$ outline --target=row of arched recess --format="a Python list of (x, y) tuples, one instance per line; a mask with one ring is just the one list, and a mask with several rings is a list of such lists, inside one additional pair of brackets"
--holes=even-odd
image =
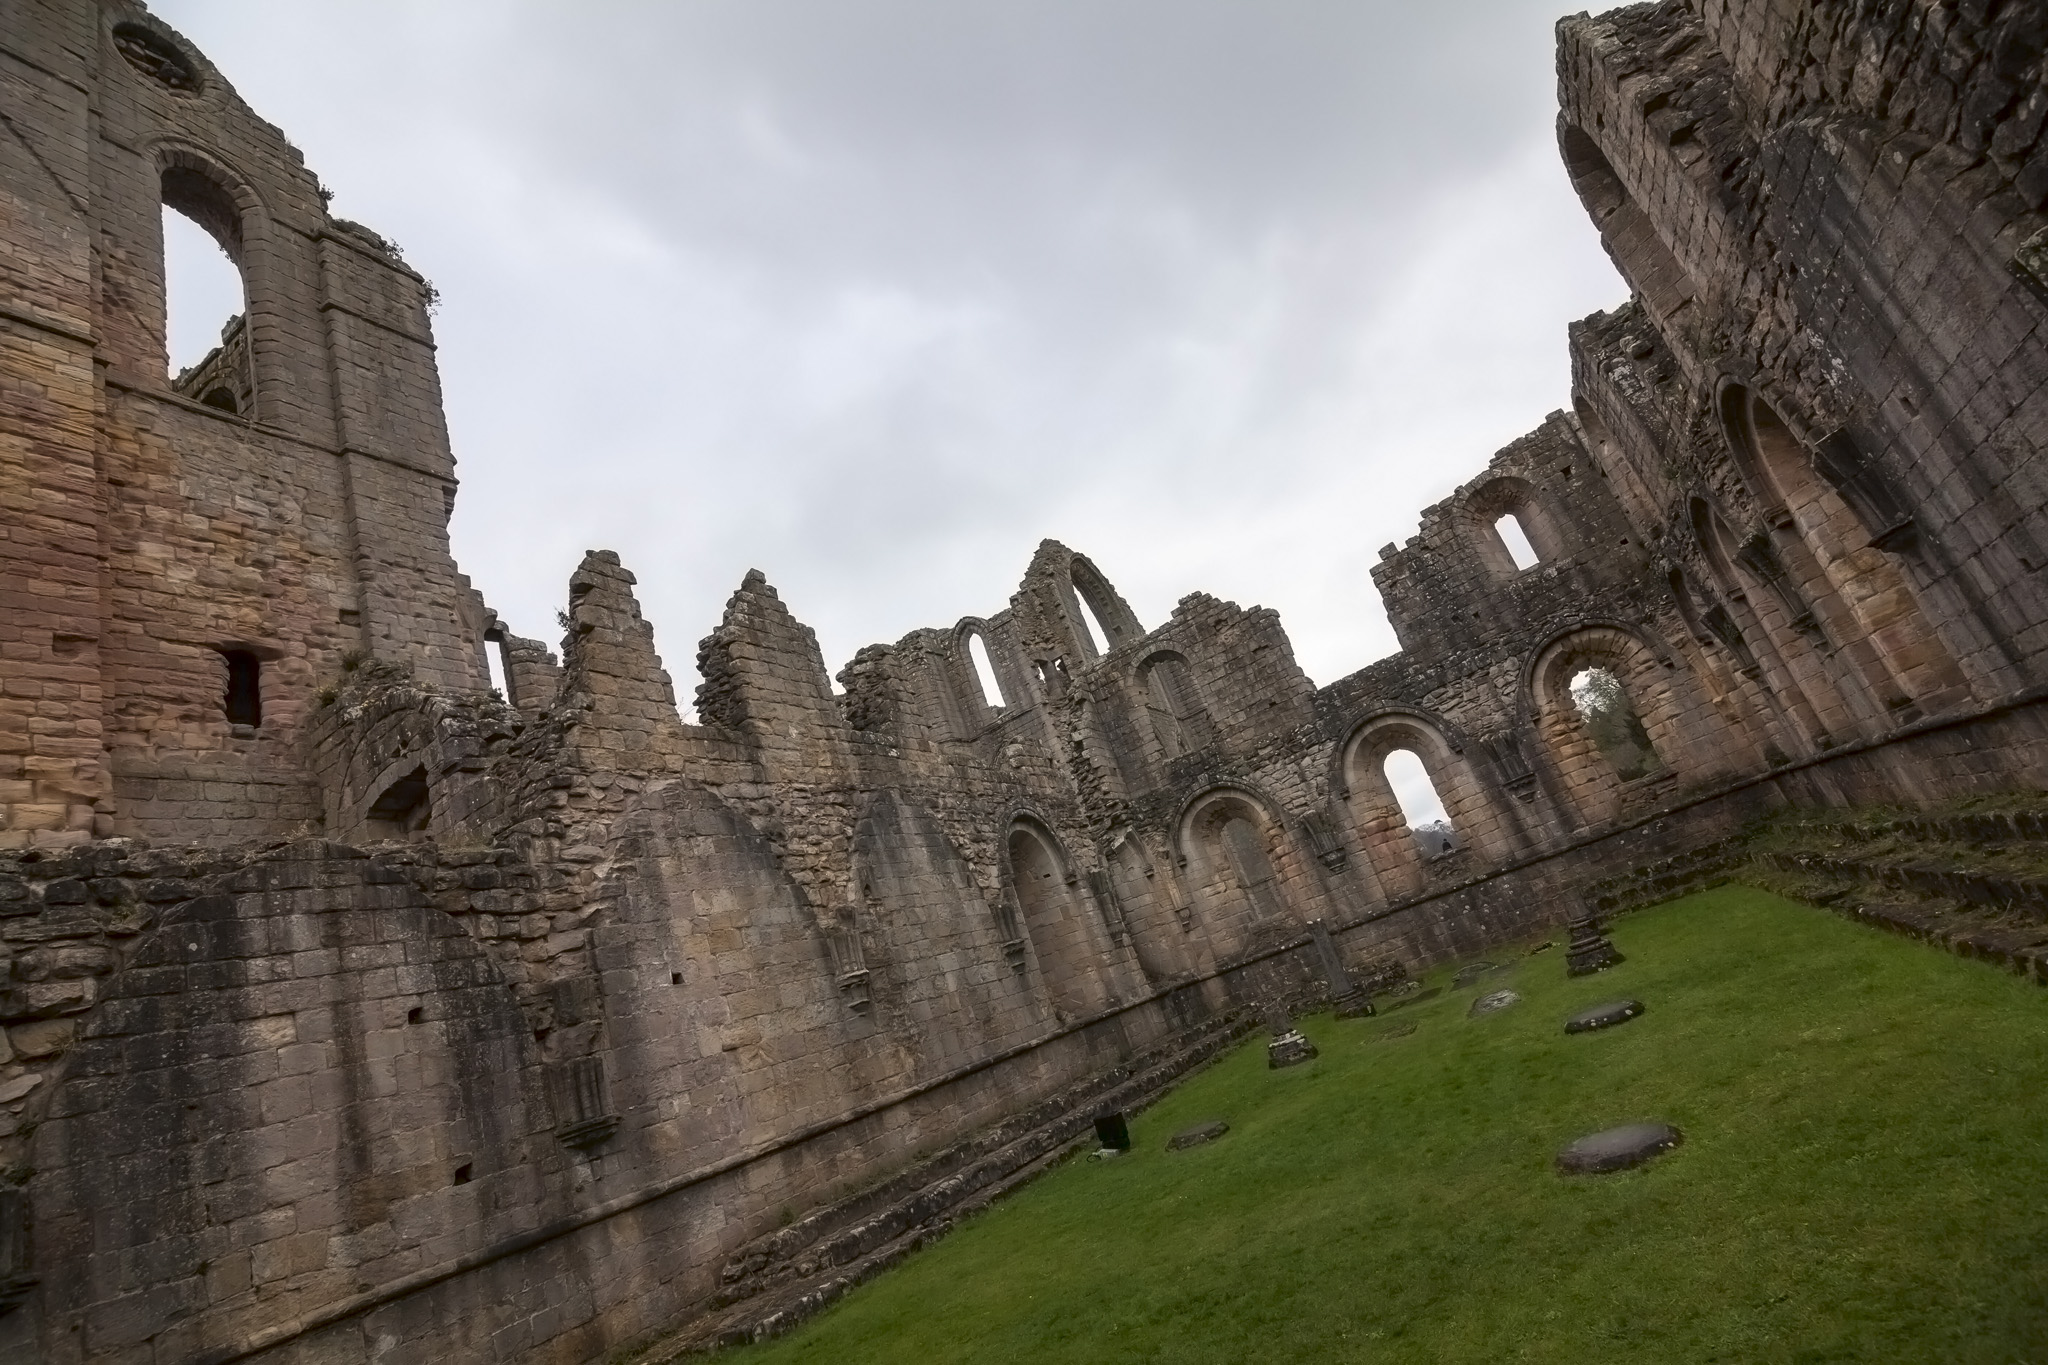
[[(1724, 378), (1715, 395), (1715, 415), (1732, 464), (1761, 512), (1761, 526), (1739, 537), (1705, 491), (1691, 495), (1683, 512), (1709, 583), (1695, 584), (1676, 571), (1670, 582), (1694, 639), (1731, 657), (1745, 699), (1760, 717), (1776, 753), (1814, 752), (1968, 700), (1971, 689), (1957, 658), (1914, 586), (1921, 548), (1909, 498), (1846, 429), (1799, 434), (1785, 410), (1740, 378)], [(1700, 296), (1696, 281), (1587, 132), (1563, 123), (1560, 147), (1575, 187), (1645, 309), (1662, 325)], [(1657, 498), (1626, 459), (1607, 462), (1621, 473), (1618, 490), (1635, 518), (1646, 526), (1665, 520)], [(1574, 403), (1593, 440), (1612, 441), (1587, 404)], [(1967, 632), (1967, 605), (1951, 617), (1951, 628)]]
[[(1169, 980), (1217, 963), (1259, 940), (1262, 930), (1294, 933), (1332, 888), (1315, 863), (1333, 872), (1343, 866), (1342, 841), (1312, 821), (1291, 830), (1274, 803), (1246, 786), (1227, 784), (1206, 788), (1186, 800), (1166, 851), (1181, 875), (1164, 876), (1133, 832), (1113, 833), (1099, 874), (1082, 875), (1051, 827), (1033, 816), (1013, 819), (1007, 834), (1009, 888), (1004, 935), (1020, 947), (1028, 941), (1055, 1007), (1070, 1016), (1102, 1008), (1116, 996), (1118, 951), (1127, 941), (1148, 983)], [(1626, 628), (1602, 626), (1573, 631), (1539, 652), (1528, 678), (1553, 787), (1562, 791), (1576, 823), (1590, 824), (1617, 814), (1629, 783), (1658, 778), (1693, 754), (1702, 738), (1688, 732), (1680, 700), (1652, 646)], [(1417, 712), (1386, 712), (1358, 724), (1338, 754), (1339, 784), (1374, 889), (1387, 900), (1424, 890), (1428, 862), (1469, 847), (1490, 860), (1522, 851), (1509, 810), (1516, 796), (1433, 720)]]

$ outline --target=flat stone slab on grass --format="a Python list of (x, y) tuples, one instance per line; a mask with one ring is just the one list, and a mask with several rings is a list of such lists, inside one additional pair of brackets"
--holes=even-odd
[(1412, 1035), (1419, 1026), (1415, 1021), (1407, 1021), (1378, 1031), (1371, 1035), (1368, 1042), (1384, 1042)]
[(1642, 1122), (1605, 1130), (1580, 1138), (1560, 1151), (1555, 1160), (1558, 1173), (1567, 1175), (1607, 1173), (1633, 1167), (1677, 1146), (1683, 1141), (1683, 1134), (1676, 1127), (1660, 1122)]
[(1443, 992), (1443, 987), (1433, 987), (1405, 995), (1387, 1004), (1384, 1009), (1389, 1012), (1409, 1005), (1421, 1003), (1440, 996)]
[(1463, 989), (1473, 984), (1486, 975), (1500, 969), (1500, 965), (1489, 962), (1482, 961), (1469, 964), (1459, 969), (1453, 978), (1452, 989)]
[(1638, 1000), (1626, 999), (1611, 1001), (1592, 1006), (1570, 1017), (1564, 1025), (1564, 1032), (1568, 1035), (1598, 1030), (1622, 1024), (1642, 1014), (1646, 1007)]
[(1226, 1121), (1212, 1120), (1182, 1130), (1171, 1137), (1166, 1145), (1168, 1151), (1176, 1151), (1212, 1142), (1228, 1132), (1229, 1126)]
[(1504, 1009), (1520, 1002), (1522, 997), (1513, 990), (1503, 989), (1479, 997), (1473, 1001), (1468, 1011), (1468, 1017), (1477, 1017)]

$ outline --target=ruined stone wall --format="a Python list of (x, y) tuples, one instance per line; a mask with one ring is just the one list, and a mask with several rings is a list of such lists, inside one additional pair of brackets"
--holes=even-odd
[[(328, 216), (319, 184), (281, 134), (252, 113), (204, 58), (137, 6), (72, 2), (24, 12), (0, 37), (9, 79), (4, 182), (11, 247), (0, 287), (7, 356), (0, 374), (0, 443), (7, 465), (0, 573), (7, 586), (7, 750), (0, 778), (0, 847), (53, 846), (116, 833), (225, 839), (310, 825), (320, 809), (300, 731), (318, 689), (346, 653), (406, 660), (421, 676), (458, 689), (484, 687), (480, 606), (448, 556), (445, 529), (454, 483), (426, 313), (428, 286), (377, 236)], [(247, 307), (226, 346), (180, 389), (166, 371), (161, 215), (168, 205), (208, 229), (241, 272)], [(223, 707), (231, 654), (245, 655), (260, 675), (260, 715), (231, 721)], [(192, 386), (235, 361), (247, 371), (202, 392)], [(236, 410), (196, 400), (232, 387)]]
[[(1315, 988), (1308, 927), (1320, 919), (1352, 966), (1421, 966), (1554, 926), (1588, 884), (1712, 843), (1779, 805), (1936, 801), (2048, 781), (2040, 578), (2048, 233), (2046, 22), (2028, 5), (1657, 3), (1559, 25), (1561, 157), (1633, 297), (1571, 327), (1572, 399), (1434, 508), (1372, 570), (1402, 651), (1319, 688), (1299, 670), (1277, 612), (1192, 593), (1148, 629), (1092, 559), (1045, 541), (1007, 604), (862, 650), (835, 677), (790, 603), (750, 571), (697, 651), (694, 725), (618, 556), (593, 550), (572, 576), (559, 655), (489, 614), (446, 555), (452, 475), (420, 279), (372, 232), (327, 218), (315, 179), (199, 55), (137, 8), (72, 0), (6, 30), (8, 250), (0, 261), (0, 847), (16, 850), (0, 874), (0, 1356), (53, 1360), (598, 1359), (706, 1303), (726, 1253), (800, 1212), (1225, 1009)], [(249, 311), (218, 352), (177, 383), (165, 376), (157, 215), (167, 202), (208, 226), (243, 266)], [(1451, 839), (1417, 833), (1385, 769), (1397, 750), (1417, 756), (1450, 817)], [(235, 654), (261, 664), (261, 723), (231, 719), (225, 697)], [(1583, 700), (1587, 677), (1606, 678), (1630, 721)], [(487, 692), (484, 642), (503, 648), (508, 696)], [(1512, 516), (1537, 558), (1519, 565), (1496, 525)], [(970, 647), (980, 641), (1001, 698), (985, 698)]]

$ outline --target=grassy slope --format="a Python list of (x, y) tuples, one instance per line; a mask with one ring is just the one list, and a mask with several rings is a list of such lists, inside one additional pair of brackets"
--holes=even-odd
[[(789, 1337), (727, 1357), (740, 1362), (1152, 1361), (1739, 1362), (2042, 1362), (2048, 1351), (2048, 993), (2010, 977), (1750, 889), (1720, 888), (1624, 919), (1613, 936), (1630, 961), (1594, 979), (1565, 981), (1559, 950), (1378, 1019), (1304, 1021), (1323, 1056), (1305, 1066), (1269, 1073), (1259, 1044), (1243, 1048), (1133, 1122), (1137, 1151), (1114, 1162), (1072, 1161)], [(1666, 1118), (1687, 1132), (1687, 1145), (1641, 1171), (1565, 1180), (1550, 1171), (1556, 1148), (1584, 1132), (1637, 1118)], [(1577, 1007), (1625, 994), (1644, 999), (1649, 1013), (1615, 1031), (1565, 1038), (1560, 1021)], [(1168, 1155), (1162, 1143), (1177, 1128), (1217, 1115), (1232, 1132), (1214, 1145)], [(1526, 998), (1500, 1014), (1466, 1019), (1468, 1001), (1506, 983)]]

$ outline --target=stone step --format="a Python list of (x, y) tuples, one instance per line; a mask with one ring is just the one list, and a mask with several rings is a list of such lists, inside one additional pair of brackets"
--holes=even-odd
[(1092, 1140), (1094, 1115), (1108, 1108), (1129, 1112), (1142, 1108), (1254, 1029), (1255, 1020), (1222, 1015), (1123, 1065), (1069, 1086), (1030, 1110), (968, 1138), (885, 1183), (835, 1203), (744, 1248), (727, 1262), (720, 1291), (697, 1320), (634, 1359), (634, 1365), (663, 1365), (689, 1355), (776, 1336), (1054, 1164), (1083, 1139)]
[(1766, 862), (1782, 871), (1807, 873), (1843, 882), (1863, 883), (1919, 896), (1953, 901), (1961, 905), (2005, 910), (2034, 921), (2048, 922), (2048, 878), (2005, 875), (1966, 868), (1882, 859), (1846, 858), (1818, 852), (1777, 852), (1766, 855)]
[(1074, 1111), (1103, 1106), (1105, 1094), (1125, 1084), (1134, 1073), (1145, 1072), (1201, 1046), (1213, 1036), (1228, 1036), (1238, 1023), (1229, 1017), (1218, 1017), (1138, 1055), (1125, 1064), (1074, 1083), (1033, 1106), (976, 1133), (879, 1184), (832, 1203), (736, 1251), (723, 1268), (721, 1298), (728, 1303), (755, 1291), (746, 1286), (778, 1267), (813, 1258), (806, 1254), (849, 1228), (865, 1227), (886, 1214), (913, 1206), (921, 1192), (936, 1188)]
[[(1758, 881), (1772, 889), (1872, 925), (1968, 957), (1990, 962), (2048, 986), (2048, 916), (2016, 899), (2021, 888), (2048, 885), (2031, 879), (1988, 878), (1949, 869), (1905, 868), (1811, 853), (1777, 852), (1760, 859)], [(1948, 893), (1960, 888), (1972, 893), (1968, 899)]]

